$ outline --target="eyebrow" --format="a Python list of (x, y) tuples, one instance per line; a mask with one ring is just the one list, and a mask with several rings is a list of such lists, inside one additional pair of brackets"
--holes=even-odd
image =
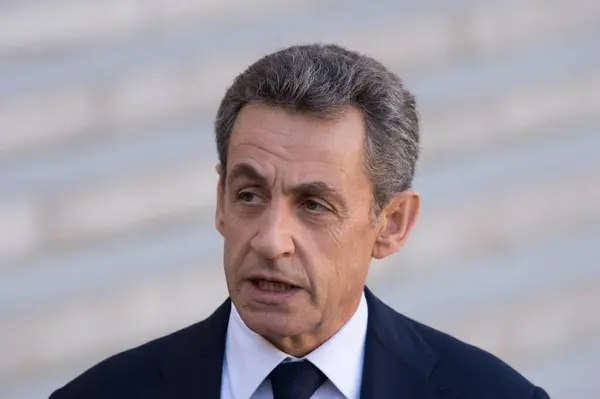
[(238, 179), (243, 178), (256, 181), (263, 185), (267, 185), (267, 181), (266, 177), (262, 174), (253, 166), (249, 164), (245, 163), (239, 163), (234, 166), (231, 171), (229, 175), (228, 181), (232, 182)]
[[(285, 190), (286, 193), (292, 193), (298, 195), (304, 195), (315, 196), (330, 200), (338, 207), (341, 212), (347, 212), (347, 205), (342, 195), (333, 187), (327, 183), (322, 181), (311, 181), (298, 184)], [(253, 166), (246, 163), (238, 163), (231, 170), (228, 181), (232, 182), (242, 178), (255, 181), (261, 185), (268, 186), (268, 179)]]

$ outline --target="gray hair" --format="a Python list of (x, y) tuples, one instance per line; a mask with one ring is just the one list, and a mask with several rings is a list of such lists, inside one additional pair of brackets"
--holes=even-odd
[(364, 147), (365, 168), (372, 181), (375, 215), (385, 206), (394, 195), (411, 187), (419, 152), (419, 123), (414, 96), (404, 88), (401, 79), (374, 59), (336, 45), (311, 44), (290, 47), (265, 56), (257, 61), (236, 77), (233, 83), (227, 90), (218, 110), (215, 123), (216, 143), (224, 181), (230, 135), (237, 116), (244, 105), (250, 103), (263, 103), (283, 108), (287, 110), (323, 118), (336, 118), (349, 106), (354, 106), (361, 111), (365, 119), (366, 135)]

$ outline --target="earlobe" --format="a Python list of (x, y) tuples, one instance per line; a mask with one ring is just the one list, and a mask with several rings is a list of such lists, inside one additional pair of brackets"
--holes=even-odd
[(413, 227), (419, 212), (420, 204), (420, 195), (412, 190), (406, 190), (406, 191), (396, 194), (382, 211), (381, 228), (374, 245), (372, 254), (373, 258), (380, 259), (384, 258), (398, 251), (406, 241)]

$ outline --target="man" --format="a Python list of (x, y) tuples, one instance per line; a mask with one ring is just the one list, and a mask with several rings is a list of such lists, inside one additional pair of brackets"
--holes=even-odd
[(392, 398), (499, 398), (522, 399), (548, 398), (547, 394), (494, 356), (394, 312), (364, 286), (371, 258), (384, 258), (396, 252), (405, 242), (419, 212), (419, 196), (411, 187), (419, 146), (419, 125), (413, 96), (403, 87), (401, 80), (374, 59), (331, 45), (294, 46), (262, 58), (237, 77), (223, 98), (215, 123), (219, 160), (216, 228), (224, 238), (224, 269), (230, 298), (207, 319), (185, 329), (107, 359), (55, 392), (51, 398), (221, 398), (225, 399)]

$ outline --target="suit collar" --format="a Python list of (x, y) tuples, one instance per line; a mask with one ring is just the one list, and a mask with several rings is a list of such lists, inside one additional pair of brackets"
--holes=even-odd
[(423, 339), (414, 322), (396, 312), (381, 301), (366, 287), (365, 294), (369, 308), (369, 319), (368, 323), (361, 393), (361, 399), (385, 398), (398, 396), (410, 398), (453, 398), (457, 394), (443, 387), (430, 378), (437, 361), (437, 355), (433, 348)]
[[(225, 366), (231, 388), (236, 398), (249, 398), (263, 382), (277, 365), (286, 359), (296, 359), (276, 348), (261, 336), (249, 329), (242, 320), (236, 309), (232, 304), (229, 320), (225, 349)], [(368, 308), (364, 294), (355, 313), (332, 337), (316, 349), (304, 357), (312, 363), (324, 373), (332, 384), (347, 398), (354, 398), (358, 397), (363, 366), (363, 356), (365, 339), (368, 320)], [(348, 348), (357, 348), (349, 351)]]

